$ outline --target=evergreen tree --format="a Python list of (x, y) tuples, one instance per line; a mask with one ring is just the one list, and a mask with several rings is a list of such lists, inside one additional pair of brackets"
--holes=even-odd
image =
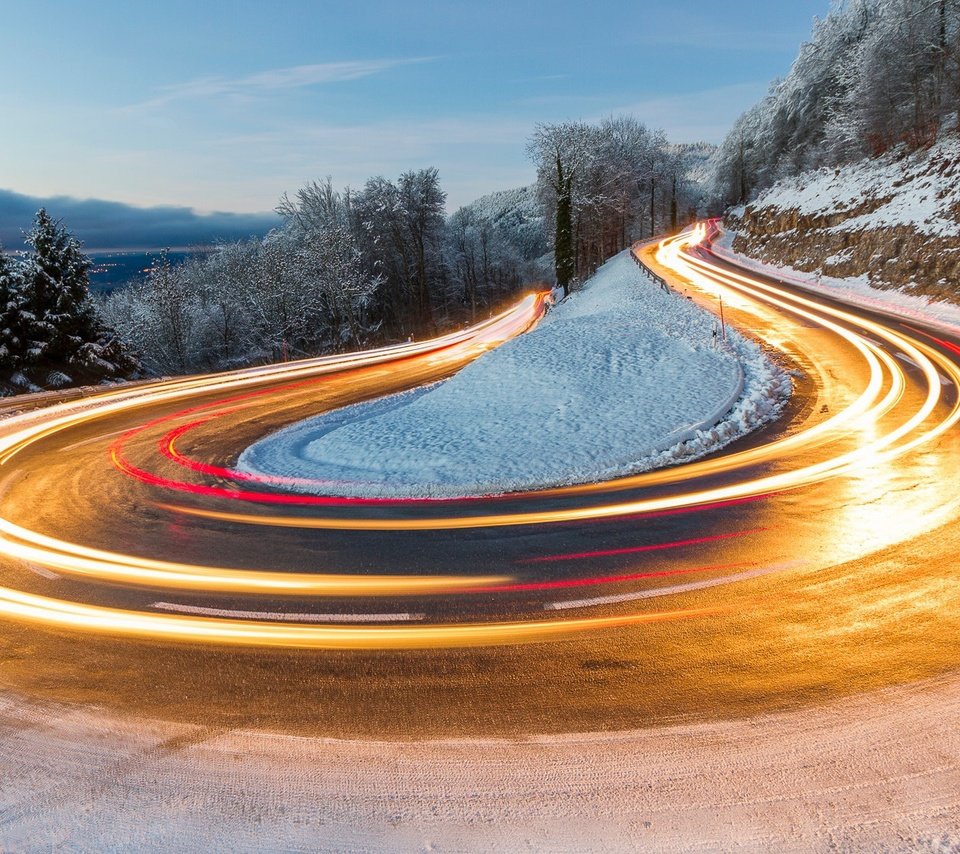
[(556, 155), (557, 191), (555, 233), (555, 268), (557, 283), (563, 290), (566, 297), (569, 293), (570, 284), (575, 275), (576, 261), (574, 249), (572, 219), (571, 176), (565, 176), (559, 150)]
[(88, 274), (91, 263), (82, 251), (80, 243), (57, 221), (41, 208), (36, 215), (34, 226), (25, 240), (34, 250), (26, 266), (25, 285), (28, 309), (33, 318), (28, 355), (35, 361), (74, 363), (85, 344), (96, 342), (100, 336), (95, 308), (90, 297)]
[(0, 246), (0, 370), (10, 370), (18, 368), (24, 358), (27, 329), (26, 300), (22, 272), (17, 264), (9, 256), (5, 255)]

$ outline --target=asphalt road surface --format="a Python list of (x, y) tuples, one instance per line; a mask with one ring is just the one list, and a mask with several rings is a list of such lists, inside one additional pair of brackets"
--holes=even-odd
[(301, 736), (386, 740), (534, 737), (711, 725), (830, 709), (921, 682), (949, 686), (957, 667), (960, 591), (954, 571), (959, 550), (960, 348), (954, 335), (857, 308), (733, 267), (710, 253), (705, 228), (692, 235), (636, 251), (684, 297), (701, 302), (750, 335), (794, 374), (796, 392), (779, 420), (699, 462), (601, 484), (469, 501), (314, 501), (285, 492), (282, 483), (249, 482), (230, 469), (242, 449), (269, 430), (327, 409), (443, 378), (491, 345), (535, 323), (542, 302), (531, 299), (478, 330), (377, 355), (145, 386), (22, 416), (1, 443), (0, 685), (10, 704), (93, 708), (115, 720), (152, 720), (205, 733), (241, 730)]

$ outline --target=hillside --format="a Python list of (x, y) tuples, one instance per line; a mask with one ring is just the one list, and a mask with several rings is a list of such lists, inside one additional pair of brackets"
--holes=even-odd
[(744, 207), (735, 208), (727, 216), (727, 226), (738, 232), (733, 249), (760, 261), (836, 278), (864, 277), (875, 288), (898, 288), (910, 293), (960, 303), (960, 139), (953, 133), (944, 135), (932, 148), (908, 154), (901, 150), (841, 167), (812, 170), (777, 182)]
[(534, 185), (509, 190), (497, 191), (477, 199), (459, 210), (458, 215), (467, 217), (469, 222), (490, 230), (495, 237), (503, 252), (524, 268), (524, 273), (532, 279), (548, 278), (550, 271), (552, 255), (544, 219), (544, 213)]

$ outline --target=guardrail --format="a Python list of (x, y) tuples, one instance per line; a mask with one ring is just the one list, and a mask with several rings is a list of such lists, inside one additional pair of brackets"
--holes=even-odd
[(113, 382), (94, 386), (78, 386), (57, 390), (49, 390), (11, 395), (0, 399), (0, 418), (47, 407), (55, 404), (72, 402), (105, 392), (137, 387), (160, 383), (172, 378), (168, 376), (138, 380)]
[(665, 279), (653, 271), (646, 263), (642, 261), (635, 247), (631, 250), (631, 254), (641, 271), (649, 278), (661, 287), (665, 291), (671, 291)]

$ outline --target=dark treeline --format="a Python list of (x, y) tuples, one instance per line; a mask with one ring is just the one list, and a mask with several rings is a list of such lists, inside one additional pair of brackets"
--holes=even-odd
[(90, 295), (88, 276), (90, 261), (83, 253), (80, 245), (61, 224), (41, 208), (24, 240), (30, 249), (25, 255), (14, 257), (0, 252), (0, 393), (29, 391), (126, 378), (136, 375), (140, 367), (117, 335), (104, 324)]
[(781, 178), (823, 166), (838, 166), (884, 153), (898, 146), (911, 151), (931, 144), (943, 129), (955, 129), (960, 101), (960, 0), (850, 0), (837, 3), (825, 19), (816, 22), (811, 40), (805, 44), (786, 79), (775, 83), (767, 97), (740, 118), (717, 154), (714, 196), (719, 206), (743, 203)]

